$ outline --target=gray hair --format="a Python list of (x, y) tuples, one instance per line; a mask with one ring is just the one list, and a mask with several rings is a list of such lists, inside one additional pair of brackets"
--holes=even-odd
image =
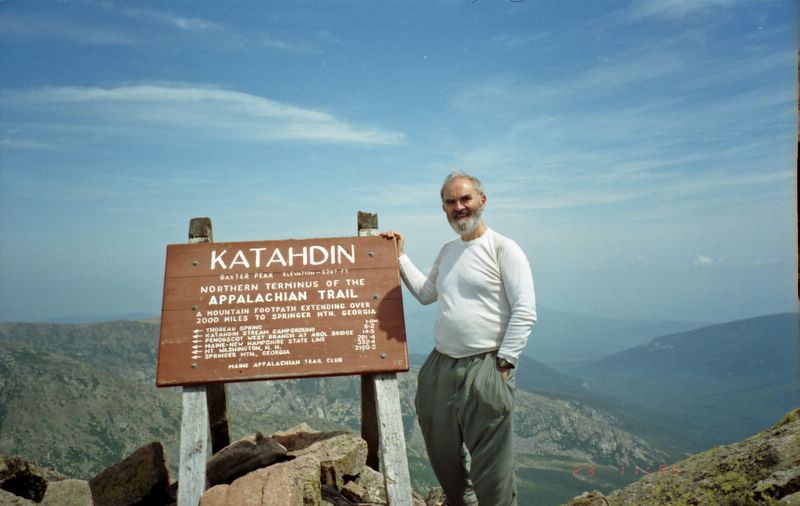
[(480, 180), (476, 177), (465, 173), (460, 171), (454, 171), (449, 174), (445, 179), (441, 187), (440, 194), (442, 201), (444, 201), (444, 192), (446, 187), (449, 183), (455, 179), (461, 178), (465, 178), (469, 180), (472, 184), (475, 189), (480, 195), (485, 195)]

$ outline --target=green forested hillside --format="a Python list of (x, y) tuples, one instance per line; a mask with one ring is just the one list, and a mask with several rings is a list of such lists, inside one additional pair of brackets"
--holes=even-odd
[(111, 372), (116, 375), (142, 381), (154, 381), (159, 331), (159, 325), (154, 322), (120, 320), (116, 321), (88, 324), (0, 323), (0, 339), (12, 340), (31, 344), (39, 348), (70, 357), (103, 371)]
[[(177, 465), (181, 409), (180, 388), (158, 389), (153, 385), (106, 372), (60, 354), (48, 352), (30, 344), (0, 339), (0, 455), (18, 454), (72, 477), (89, 478), (106, 467), (120, 460), (133, 450), (149, 442), (158, 440), (164, 443), (172, 468)], [(264, 413), (254, 414), (233, 405), (230, 418), (232, 436), (240, 437), (258, 430), (267, 433), (286, 428), (304, 421), (321, 430), (344, 427), (329, 420), (308, 419), (289, 411), (280, 416)]]
[[(0, 454), (19, 454), (71, 476), (87, 478), (144, 444), (157, 439), (165, 444), (172, 467), (176, 465), (180, 417), (180, 388), (159, 389), (154, 386), (155, 354), (158, 332), (156, 323), (122, 322), (88, 325), (0, 324)], [(618, 415), (567, 397), (561, 398), (551, 392), (548, 397), (519, 388), (516, 418), (516, 444), (522, 497), (551, 497), (541, 504), (557, 504), (588, 486), (610, 490), (635, 479), (635, 475), (619, 473), (620, 466), (656, 466), (670, 457), (644, 439), (624, 429)], [(358, 431), (359, 421), (358, 377), (326, 378), (229, 384), (230, 427), (234, 438), (260, 431), (267, 433), (305, 422), (320, 430), (348, 427)], [(416, 389), (415, 370), (399, 376), (410, 465), (415, 485), (423, 489), (434, 484), (414, 415), (413, 396)], [(596, 466), (596, 472), (589, 476), (589, 466)], [(564, 383), (576, 387), (571, 379)]]
[[(797, 343), (797, 313), (751, 319), (658, 338), (649, 343), (597, 361), (556, 369), (524, 356), (520, 362), (517, 377), (516, 447), (522, 497), (537, 498), (537, 504), (556, 504), (588, 488), (611, 490), (639, 478), (635, 470), (655, 469), (676, 460), (690, 450), (701, 450), (758, 432), (798, 404)], [(119, 321), (88, 325), (0, 324), (0, 454), (18, 454), (74, 477), (89, 477), (146, 443), (157, 439), (164, 443), (173, 469), (177, 461), (180, 414), (180, 388), (156, 389), (154, 380), (159, 326), (154, 322)], [(234, 439), (258, 431), (268, 433), (304, 422), (320, 430), (347, 428), (359, 430), (359, 377), (326, 378), (229, 384), (230, 425)], [(435, 484), (414, 415), (413, 396), (416, 389), (416, 368), (398, 376), (413, 481), (420, 490)]]

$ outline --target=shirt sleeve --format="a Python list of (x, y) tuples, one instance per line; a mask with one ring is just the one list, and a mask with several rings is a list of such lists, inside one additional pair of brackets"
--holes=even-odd
[(498, 259), (505, 292), (510, 305), (510, 316), (504, 338), (498, 353), (499, 357), (503, 358), (516, 365), (519, 358), (527, 342), (528, 337), (537, 318), (535, 303), (535, 296), (533, 278), (530, 265), (522, 249), (514, 241), (510, 241), (501, 249)]
[(398, 258), (401, 277), (409, 290), (419, 302), (425, 305), (431, 304), (437, 300), (438, 296), (436, 288), (436, 282), (438, 271), (438, 257), (430, 274), (426, 276), (415, 266), (407, 255), (403, 254)]

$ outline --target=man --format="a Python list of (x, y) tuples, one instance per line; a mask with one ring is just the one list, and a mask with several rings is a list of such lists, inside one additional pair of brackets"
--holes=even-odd
[[(447, 506), (508, 506), (517, 504), (512, 445), (512, 414), (514, 406), (514, 369), (536, 318), (534, 289), (530, 266), (520, 247), (513, 241), (488, 228), (481, 217), (487, 200), (480, 181), (472, 176), (459, 172), (448, 175), (441, 188), (442, 207), (452, 228), (461, 237), (444, 244), (427, 277), (418, 270), (404, 252), (404, 237), (396, 231), (385, 232), (382, 236), (397, 239), (401, 276), (412, 294), (424, 305), (438, 300), (438, 314), (435, 329), (435, 347), (420, 370), (415, 405), (432, 467), (447, 497)], [(464, 446), (470, 455), (462, 455)]]

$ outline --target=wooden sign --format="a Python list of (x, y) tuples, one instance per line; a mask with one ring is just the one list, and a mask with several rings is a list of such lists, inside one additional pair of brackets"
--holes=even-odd
[(380, 236), (302, 240), (168, 245), (167, 253), (157, 373), (157, 386), (169, 386), (252, 380), (408, 371), (408, 359), (402, 301), (395, 243)]

